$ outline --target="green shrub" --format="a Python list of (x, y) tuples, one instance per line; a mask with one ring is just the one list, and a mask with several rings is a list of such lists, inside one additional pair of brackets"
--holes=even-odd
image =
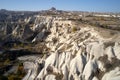
[(76, 26), (75, 28), (74, 26), (72, 29), (72, 32), (76, 32), (77, 30)]
[(10, 64), (10, 59), (6, 59), (4, 63), (4, 65), (6, 65)]

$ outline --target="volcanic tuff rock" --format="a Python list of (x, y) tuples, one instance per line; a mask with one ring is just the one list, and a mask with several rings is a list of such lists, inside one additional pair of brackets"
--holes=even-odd
[[(17, 52), (16, 56), (18, 54), (20, 55), (27, 54), (32, 52), (33, 55), (22, 56), (17, 59), (22, 60), (23, 60), (24, 64), (24, 68), (26, 72), (26, 76), (22, 78), (24, 79), (22, 80), (120, 80), (120, 34), (119, 29), (120, 31), (119, 21), (120, 23), (119, 15), (110, 13), (106, 15), (110, 16), (109, 17), (105, 17), (106, 13), (92, 13), (86, 12), (72, 11), (68, 11), (56, 10), (54, 7), (49, 10), (37, 11), (38, 12), (28, 11), (14, 11), (0, 10), (0, 49), (13, 50), (26, 49), (31, 52), (26, 52), (22, 54), (18, 52)], [(4, 71), (3, 72), (3, 73), (7, 73), (5, 69), (0, 69)], [(42, 53), (38, 55), (34, 54), (37, 53)], [(14, 61), (12, 61), (12, 64), (14, 64)], [(13, 51), (10, 53), (14, 53)], [(4, 59), (2, 62), (4, 63)], [(8, 55), (10, 54), (5, 53)], [(8, 57), (10, 56), (5, 57), (8, 58)], [(98, 16), (95, 15), (97, 14)]]
[[(43, 40), (48, 48), (50, 49), (48, 54), (50, 55), (48, 57), (38, 58), (34, 59), (36, 60), (25, 62), (24, 65), (24, 69), (27, 70), (27, 73), (23, 80), (119, 80), (120, 78), (120, 45), (119, 38), (116, 38), (116, 40), (112, 40), (115, 39), (113, 38), (119, 35), (115, 34), (117, 35), (111, 35), (111, 37), (109, 38), (104, 38), (99, 32), (89, 25), (86, 25), (83, 27), (79, 25), (77, 25), (69, 20), (64, 20), (58, 17), (47, 17), (43, 16), (37, 18), (32, 29), (34, 31), (38, 31), (38, 35), (33, 39), (33, 42)], [(48, 36), (44, 33), (49, 32)]]
[(12, 27), (8, 25), (6, 25), (4, 31), (4, 35), (7, 35), (12, 33)]
[(22, 39), (26, 39), (32, 36), (33, 35), (33, 31), (31, 30), (29, 26), (25, 26), (25, 28), (23, 30), (22, 36), (21, 34)]

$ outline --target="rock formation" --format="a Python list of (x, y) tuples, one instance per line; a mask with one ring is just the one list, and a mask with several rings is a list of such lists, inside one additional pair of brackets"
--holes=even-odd
[[(92, 27), (89, 25), (84, 26), (86, 27), (82, 27), (73, 23), (70, 23), (70, 21), (64, 20), (59, 19), (58, 23), (57, 20), (58, 18), (49, 17), (45, 17), (47, 18), (43, 18), (42, 17), (43, 21), (36, 21), (35, 24), (37, 24), (33, 27), (33, 31), (39, 30), (38, 31), (39, 33), (38, 34), (33, 40), (33, 42), (42, 40), (43, 38), (46, 45), (50, 50), (48, 54), (50, 55), (50, 56), (37, 59), (33, 61), (25, 62), (24, 65), (24, 69), (27, 70), (27, 75), (22, 79), (25, 80), (119, 80), (120, 78), (120, 43), (118, 38), (116, 42), (112, 39), (116, 36), (112, 36), (109, 38), (105, 38), (97, 31)], [(49, 31), (51, 33), (50, 34), (45, 36), (45, 31)], [(39, 19), (40, 18), (36, 19), (39, 20)], [(44, 23), (44, 28), (43, 26)], [(77, 26), (77, 30), (76, 28)]]
[(6, 25), (4, 29), (4, 35), (8, 35), (12, 33), (12, 27), (7, 24)]
[(23, 30), (22, 35), (21, 34), (22, 39), (26, 39), (32, 36), (33, 35), (33, 31), (31, 30), (29, 26), (26, 25)]

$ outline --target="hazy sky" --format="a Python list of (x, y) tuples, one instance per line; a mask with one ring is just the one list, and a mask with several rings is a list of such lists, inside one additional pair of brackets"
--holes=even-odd
[(65, 10), (73, 10), (84, 11), (88, 11), (103, 12), (120, 12), (120, 0), (0, 0), (0, 9), (16, 10), (35, 10), (33, 11), (39, 10), (43, 10), (50, 9), (52, 7), (56, 7), (56, 9)]

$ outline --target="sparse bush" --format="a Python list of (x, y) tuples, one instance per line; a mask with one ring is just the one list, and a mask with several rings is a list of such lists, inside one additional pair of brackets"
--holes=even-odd
[(17, 45), (15, 42), (13, 45), (16, 49)]
[(53, 43), (55, 44), (58, 40), (57, 38), (52, 38)]
[(24, 44), (22, 43), (19, 45), (22, 47), (24, 47)]
[(19, 63), (18, 68), (16, 73), (13, 73), (8, 76), (8, 80), (22, 80), (22, 79), (25, 75), (25, 70), (24, 72), (23, 64), (21, 63)]
[(113, 47), (115, 43), (113, 42), (107, 42), (105, 43), (104, 44), (105, 49), (106, 48), (110, 46), (112, 46)]
[(56, 73), (56, 80), (62, 80), (63, 78), (63, 74), (58, 73), (57, 75)]
[(18, 69), (17, 74), (22, 76), (25, 72), (24, 73), (24, 69), (23, 65), (19, 65)]
[(115, 35), (117, 33), (113, 32), (110, 32), (110, 35)]
[(6, 65), (10, 64), (10, 59), (6, 59), (4, 63), (4, 65)]
[(72, 32), (76, 32), (77, 30), (76, 26), (75, 28), (74, 26), (72, 29)]
[(108, 24), (101, 24), (100, 27), (105, 28), (110, 28), (106, 25)]
[(8, 80), (15, 80), (14, 77), (15, 79), (15, 75), (10, 75), (9, 77), (8, 75)]

